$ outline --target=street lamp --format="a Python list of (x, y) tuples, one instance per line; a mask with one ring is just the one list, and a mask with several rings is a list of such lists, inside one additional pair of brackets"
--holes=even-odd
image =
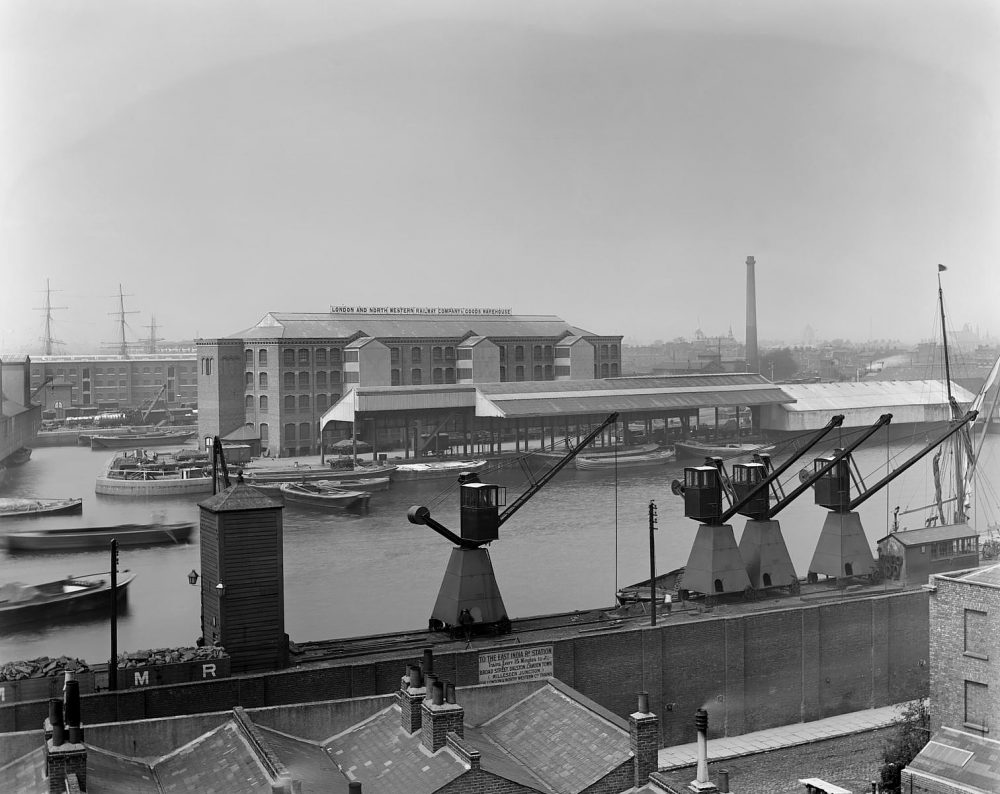
[(219, 582), (216, 587), (217, 594), (221, 597), (225, 595), (225, 587), (223, 583)]
[(199, 575), (196, 570), (192, 569), (190, 573), (187, 576), (190, 585), (195, 586), (199, 578)]

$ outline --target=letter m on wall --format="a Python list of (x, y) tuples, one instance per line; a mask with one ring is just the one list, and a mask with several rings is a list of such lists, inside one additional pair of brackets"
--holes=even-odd
[(134, 673), (134, 686), (149, 686), (149, 673), (148, 669), (143, 671)]

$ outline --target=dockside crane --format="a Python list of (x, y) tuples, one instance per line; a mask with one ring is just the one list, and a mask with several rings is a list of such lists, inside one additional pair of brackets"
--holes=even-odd
[[(978, 411), (970, 410), (962, 417), (949, 423), (947, 429), (899, 466), (869, 487), (854, 470), (850, 455), (834, 458), (819, 458), (814, 463), (814, 475), (805, 478), (802, 487), (814, 484), (815, 502), (829, 510), (809, 567), (808, 579), (815, 581), (820, 574), (834, 577), (868, 575), (875, 568), (875, 559), (864, 531), (856, 508), (900, 475), (936, 447), (961, 430), (976, 418)], [(852, 480), (859, 492), (855, 498), (851, 497)]]
[[(764, 579), (759, 570), (751, 581), (752, 569), (743, 555), (743, 545), (737, 546), (732, 526), (727, 522), (735, 513), (759, 512), (761, 505), (769, 504), (770, 489), (790, 466), (830, 432), (842, 424), (844, 416), (837, 415), (810, 437), (803, 447), (776, 469), (771, 469), (769, 459), (758, 456), (754, 463), (734, 465), (734, 475), (730, 479), (720, 458), (708, 458), (703, 466), (686, 467), (684, 484), (675, 480), (671, 487), (674, 494), (684, 496), (685, 516), (701, 522), (689, 555), (682, 579), (682, 589), (707, 594), (715, 594), (754, 591)], [(782, 576), (781, 584), (789, 584), (794, 575), (790, 561), (780, 563), (780, 571), (767, 569), (767, 581), (777, 583)], [(768, 557), (789, 557), (777, 526), (768, 533), (770, 538), (776, 530), (781, 549), (769, 550)], [(729, 508), (723, 506), (724, 498), (729, 500)]]
[(506, 487), (481, 482), (476, 474), (460, 474), (460, 533), (456, 534), (434, 519), (426, 506), (413, 506), (406, 512), (409, 522), (427, 526), (454, 544), (429, 624), (431, 630), (465, 631), (469, 636), (474, 631), (492, 630), (501, 633), (509, 632), (510, 624), (486, 546), (499, 538), (499, 528), (506, 522), (607, 427), (617, 421), (619, 413), (612, 413), (532, 484), (501, 512), (506, 500)]

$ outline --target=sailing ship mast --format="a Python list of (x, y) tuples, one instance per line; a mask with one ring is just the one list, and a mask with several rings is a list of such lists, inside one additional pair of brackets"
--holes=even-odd
[[(968, 448), (972, 445), (964, 431), (956, 435), (953, 444), (954, 456), (955, 500), (954, 523), (963, 523), (967, 521), (966, 506), (966, 477), (964, 471), (964, 463), (962, 455), (963, 447)], [(944, 265), (938, 264), (939, 303), (941, 320), (947, 395), (952, 421), (961, 418), (962, 413), (952, 392), (949, 356), (941, 277), (941, 273), (947, 269)], [(938, 511), (943, 524), (945, 521), (940, 494), (940, 488), (938, 488)]]

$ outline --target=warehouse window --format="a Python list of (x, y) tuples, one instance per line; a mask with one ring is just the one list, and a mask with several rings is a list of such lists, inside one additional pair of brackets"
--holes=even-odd
[(286, 395), (284, 398), (284, 409), (287, 411), (295, 409), (295, 395)]
[(341, 363), (341, 349), (337, 348), (330, 348), (330, 364), (337, 364)]
[(965, 620), (964, 643), (964, 653), (987, 660), (987, 613), (978, 610), (964, 609)]
[(299, 410), (308, 410), (310, 403), (310, 399), (309, 395), (300, 395), (298, 399), (298, 406)]
[(245, 400), (245, 410), (252, 410), (254, 406), (254, 399), (252, 395), (246, 395)]
[(411, 347), (411, 363), (421, 363), (421, 358), (422, 352), (420, 347)]
[(324, 371), (318, 371), (315, 376), (315, 386), (318, 388), (326, 388), (327, 382), (327, 373)]
[(259, 375), (259, 389), (266, 389), (268, 386), (268, 374), (265, 372), (261, 372)]
[(411, 383), (414, 385), (422, 385), (422, 370), (419, 368), (415, 368), (411, 370)]
[(267, 366), (267, 349), (260, 349), (258, 355), (258, 366), (263, 367)]
[(326, 365), (327, 361), (327, 348), (317, 348), (315, 352), (315, 363), (318, 365)]
[(259, 411), (263, 413), (268, 412), (268, 398), (266, 395), (259, 398)]
[(294, 423), (288, 423), (284, 425), (284, 433), (285, 441), (294, 441), (296, 437), (296, 427)]
[(254, 376), (253, 372), (245, 372), (245, 384), (246, 388), (252, 388), (254, 383)]
[(391, 371), (391, 385), (396, 386), (400, 385), (401, 374), (399, 368), (393, 368)]
[(283, 385), (285, 389), (295, 389), (295, 372), (285, 372), (283, 376)]
[(308, 372), (299, 372), (298, 377), (298, 388), (303, 389), (308, 388), (310, 379)]
[(965, 726), (981, 730), (988, 728), (988, 685), (968, 680), (965, 683)]
[(253, 351), (252, 349), (247, 349), (245, 352), (245, 366), (252, 369), (254, 360)]
[(295, 352), (292, 348), (288, 348), (283, 350), (283, 366), (295, 366)]
[(310, 363), (310, 352), (308, 348), (300, 348), (298, 352), (298, 366), (308, 366)]
[(440, 384), (444, 382), (443, 371), (441, 367), (434, 367), (432, 375), (432, 382), (435, 384)]

